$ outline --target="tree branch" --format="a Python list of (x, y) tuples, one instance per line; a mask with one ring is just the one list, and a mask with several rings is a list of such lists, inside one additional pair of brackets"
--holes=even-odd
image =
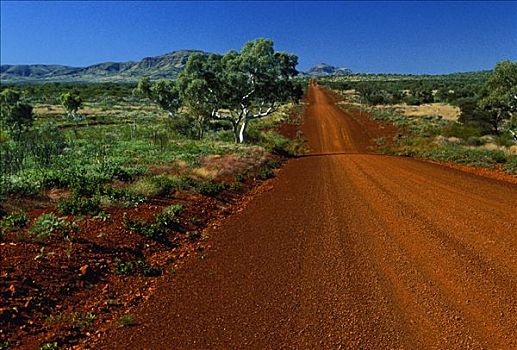
[(274, 101), (268, 108), (265, 112), (262, 112), (263, 103), (262, 102), (259, 108), (259, 112), (248, 117), (246, 118), (249, 120), (255, 119), (259, 119), (267, 116), (276, 110), (276, 107)]

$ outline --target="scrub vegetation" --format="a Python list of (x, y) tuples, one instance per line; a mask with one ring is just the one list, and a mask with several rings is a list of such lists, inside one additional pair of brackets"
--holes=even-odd
[[(96, 313), (91, 323), (125, 317), (123, 311), (138, 301), (135, 295), (146, 279), (159, 278), (164, 270), (173, 270), (180, 259), (204, 247), (202, 230), (215, 218), (229, 213), (242, 195), (261, 182), (273, 176), (283, 160), (300, 152), (303, 141), (282, 131), (296, 120), (303, 89), (293, 78), (296, 74), (297, 56), (274, 51), (271, 40), (259, 39), (245, 44), (240, 52), (232, 51), (224, 55), (191, 54), (177, 80), (151, 80), (144, 77), (138, 83), (1, 85), (0, 156), (0, 296), (0, 344), (21, 345), (29, 333), (41, 337), (40, 347), (65, 347), (76, 343), (85, 333), (85, 327), (79, 327), (73, 322), (46, 322), (67, 309), (75, 313)], [(121, 308), (106, 307), (107, 300), (117, 300)]]
[[(515, 112), (517, 108), (517, 62), (502, 61), (490, 72), (455, 74), (440, 76), (399, 76), (383, 75), (365, 76), (361, 79), (357, 76), (323, 79), (322, 82), (340, 93), (345, 99), (344, 108), (356, 108), (367, 111), (372, 119), (386, 121), (398, 127), (400, 131), (391, 141), (381, 137), (376, 141), (385, 153), (408, 156), (412, 156), (479, 167), (497, 168), (512, 174), (517, 174), (517, 116)], [(457, 110), (456, 117), (453, 112), (455, 108)]]

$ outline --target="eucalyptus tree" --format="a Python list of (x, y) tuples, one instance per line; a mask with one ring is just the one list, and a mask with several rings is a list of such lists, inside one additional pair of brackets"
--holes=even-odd
[(486, 96), (480, 99), (478, 104), (481, 109), (491, 112), (491, 116), (490, 122), (496, 134), (500, 134), (500, 127), (506, 120), (511, 120), (509, 130), (517, 140), (517, 131), (515, 128), (515, 113), (517, 110), (517, 62), (507, 60), (497, 63), (493, 72), (487, 82), (485, 87), (487, 92)]
[(159, 106), (163, 110), (168, 113), (169, 117), (175, 117), (177, 112), (181, 105), (181, 101), (178, 90), (174, 81), (166, 80), (159, 80), (153, 83), (150, 82), (149, 78), (144, 77), (140, 79), (136, 88), (136, 92), (148, 98)]
[(241, 143), (246, 142), (246, 131), (250, 121), (271, 115), (281, 103), (301, 97), (301, 90), (290, 80), (296, 75), (297, 56), (274, 51), (272, 39), (259, 39), (249, 42), (244, 45), (240, 52), (230, 51), (223, 55), (213, 55), (207, 56), (196, 54), (190, 57), (184, 70), (178, 78), (178, 86), (185, 104), (190, 109), (205, 122), (209, 119), (214, 119), (227, 121), (232, 125), (235, 141)]
[(67, 113), (68, 118), (73, 120), (77, 120), (76, 114), (78, 110), (82, 107), (83, 103), (82, 99), (77, 92), (64, 92), (59, 96), (59, 100), (65, 109)]
[(296, 74), (297, 56), (285, 53), (274, 51), (272, 39), (259, 39), (246, 43), (239, 53), (231, 51), (222, 57), (222, 78), (225, 83), (222, 91), (224, 100), (220, 103), (219, 108), (212, 113), (214, 118), (231, 120), (236, 141), (242, 143), (246, 141), (246, 131), (250, 121), (266, 117), (272, 114), (282, 102), (297, 98), (296, 94), (297, 90), (291, 80)]
[(213, 111), (218, 109), (218, 101), (223, 100), (223, 82), (220, 75), (221, 69), (220, 65), (221, 61), (221, 55), (212, 54), (208, 56), (201, 53), (195, 53), (190, 56), (188, 61), (177, 81), (177, 85), (183, 106), (187, 108), (189, 114), (194, 118), (196, 125), (197, 135), (199, 139), (203, 138), (207, 123), (212, 117)]

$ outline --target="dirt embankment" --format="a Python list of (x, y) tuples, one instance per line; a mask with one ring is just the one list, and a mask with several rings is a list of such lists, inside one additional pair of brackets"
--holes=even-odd
[(309, 156), (290, 161), (264, 192), (250, 201), (245, 209), (223, 221), (220, 226), (207, 231), (212, 239), (205, 259), (194, 260), (158, 288), (150, 299), (132, 311), (139, 324), (133, 327), (121, 328), (114, 325), (96, 342), (91, 338), (84, 345), (107, 349), (146, 348), (159, 349), (182, 348), (270, 348), (467, 349), (517, 349), (517, 235), (517, 187), (511, 184), (412, 159), (368, 154), (369, 138), (358, 121), (336, 107), (331, 96), (317, 85), (310, 85), (303, 129), (313, 153)]

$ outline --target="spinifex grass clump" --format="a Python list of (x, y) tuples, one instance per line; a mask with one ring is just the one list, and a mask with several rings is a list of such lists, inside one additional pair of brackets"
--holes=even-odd
[(152, 177), (147, 177), (139, 180), (132, 184), (129, 188), (131, 192), (149, 197), (160, 196), (166, 196), (175, 191), (187, 189), (193, 185), (193, 180), (192, 180), (186, 176), (177, 176), (160, 175)]

